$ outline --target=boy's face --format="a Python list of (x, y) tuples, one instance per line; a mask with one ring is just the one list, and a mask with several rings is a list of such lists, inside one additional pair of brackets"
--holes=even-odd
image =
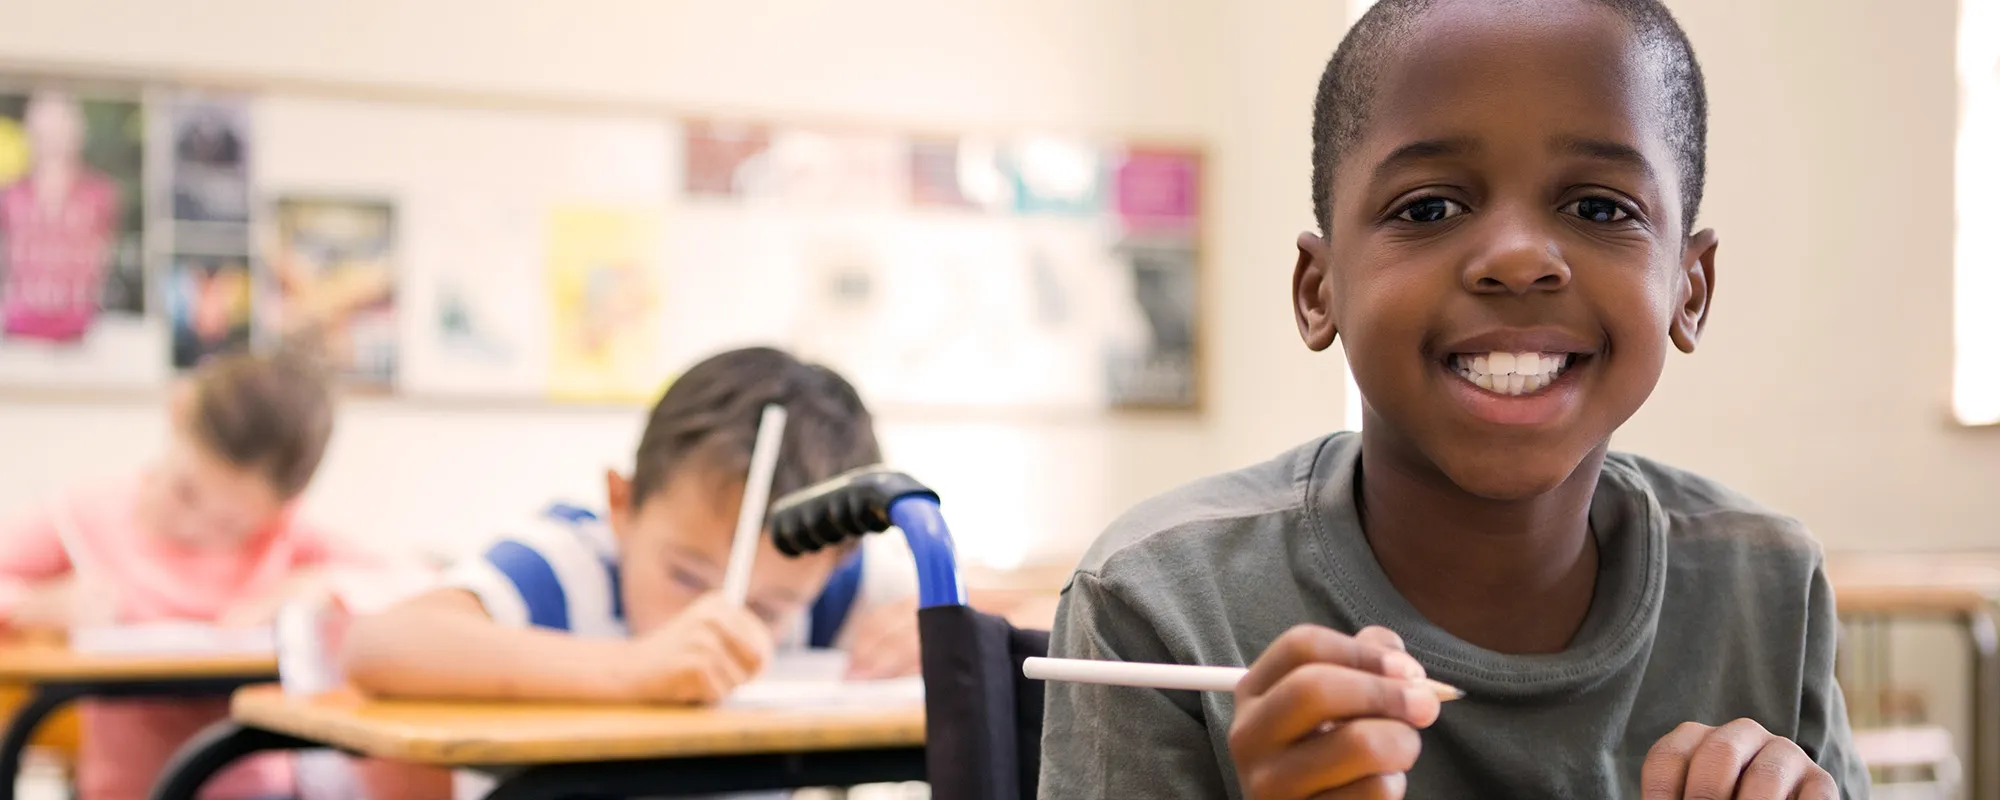
[(283, 512), (287, 501), (258, 470), (234, 465), (205, 445), (178, 420), (165, 452), (144, 480), (141, 507), (152, 529), (178, 547), (200, 550), (221, 550), (242, 546)]
[[(620, 546), (620, 578), (628, 625), (634, 635), (643, 634), (668, 622), (703, 594), (720, 589), (730, 552), (741, 496), (741, 484), (690, 471), (680, 474), (634, 509), (631, 504), (631, 483), (616, 472), (607, 474), (610, 522)], [(797, 621), (822, 588), (842, 558), (842, 552), (826, 551), (793, 558), (784, 557), (765, 535), (760, 535), (746, 606), (779, 633)]]
[(1611, 433), (1641, 406), (1659, 379), (1669, 341), (1690, 352), (1702, 329), (1713, 279), (1714, 235), (1685, 233), (1678, 169), (1663, 126), (1664, 82), (1617, 13), (1584, 2), (1520, 3), (1448, 2), (1434, 8), (1383, 62), (1361, 138), (1345, 155), (1332, 182), (1330, 240), (1302, 235), (1294, 285), (1298, 324), (1310, 348), (1326, 349), (1339, 334), (1364, 397), (1368, 441), (1417, 456), (1411, 461), (1479, 497), (1517, 500), (1551, 491), (1608, 443)]

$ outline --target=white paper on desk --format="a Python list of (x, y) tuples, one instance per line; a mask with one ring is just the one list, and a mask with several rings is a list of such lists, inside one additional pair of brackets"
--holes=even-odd
[(921, 705), (924, 698), (924, 685), (920, 676), (875, 680), (844, 680), (848, 661), (845, 653), (835, 650), (816, 650), (778, 655), (760, 676), (738, 687), (722, 705), (726, 707), (795, 709), (862, 707), (877, 708)]
[(226, 628), (207, 624), (187, 622), (159, 622), (153, 623), (72, 627), (69, 633), (69, 647), (77, 653), (141, 656), (168, 655), (266, 655), (276, 653), (275, 632), (268, 626), (241, 628)]

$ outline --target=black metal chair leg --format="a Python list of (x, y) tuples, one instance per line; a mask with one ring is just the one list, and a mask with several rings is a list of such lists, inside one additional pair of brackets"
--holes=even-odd
[(151, 790), (148, 800), (195, 800), (203, 786), (216, 774), (243, 757), (262, 752), (323, 748), (318, 743), (225, 720), (211, 725), (181, 747), (170, 761)]
[(26, 703), (19, 707), (0, 736), (0, 800), (14, 800), (15, 786), (24, 752), (36, 730), (53, 713), (78, 698), (80, 694), (65, 687), (34, 686)]

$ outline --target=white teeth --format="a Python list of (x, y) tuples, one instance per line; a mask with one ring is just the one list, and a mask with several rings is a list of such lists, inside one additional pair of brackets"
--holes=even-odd
[(1466, 380), (1486, 390), (1505, 395), (1520, 395), (1536, 392), (1555, 382), (1570, 364), (1570, 356), (1565, 353), (1504, 352), (1454, 355), (1451, 360), (1452, 369)]

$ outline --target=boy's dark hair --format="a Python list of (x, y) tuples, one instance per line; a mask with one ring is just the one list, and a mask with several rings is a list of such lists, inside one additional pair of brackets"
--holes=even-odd
[(850, 470), (880, 462), (881, 456), (871, 416), (854, 388), (843, 377), (823, 366), (805, 363), (778, 348), (758, 347), (723, 352), (698, 363), (674, 381), (651, 412), (638, 449), (632, 480), (634, 509), (665, 486), (683, 467), (697, 469), (715, 478), (741, 482), (747, 471), (764, 406), (782, 404), (788, 415), (770, 496), (775, 498)]
[(324, 375), (314, 362), (297, 354), (264, 355), (236, 354), (217, 357), (203, 363), (193, 374), (185, 425), (198, 442), (236, 467), (256, 470), (282, 498), (295, 497), (307, 487), (321, 462), (333, 429), (334, 399)]
[[(1313, 115), (1312, 186), (1315, 217), (1322, 236), (1330, 234), (1332, 178), (1342, 158), (1360, 140), (1380, 74), (1392, 48), (1408, 36), (1423, 12), (1433, 7), (1438, 0), (1379, 0), (1353, 25), (1329, 61), (1319, 83)], [(1666, 95), (1666, 138), (1675, 152), (1682, 185), (1682, 216), (1684, 229), (1691, 229), (1699, 209), (1704, 184), (1707, 101), (1702, 73), (1685, 32), (1660, 0), (1580, 0), (1610, 8), (1628, 21), (1640, 46), (1664, 73)]]

